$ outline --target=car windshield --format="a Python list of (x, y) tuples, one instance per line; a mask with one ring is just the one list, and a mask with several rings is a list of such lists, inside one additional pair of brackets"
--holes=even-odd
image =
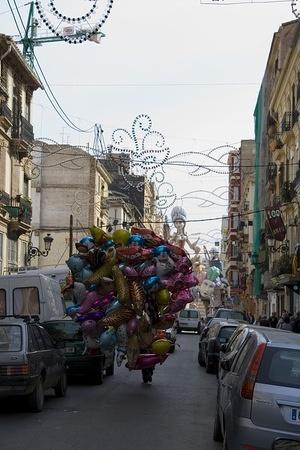
[(219, 338), (221, 343), (222, 342), (227, 342), (233, 333), (235, 331), (236, 327), (230, 327), (225, 326), (220, 329)]
[(197, 319), (199, 316), (199, 314), (197, 310), (184, 310), (180, 312), (179, 317), (182, 318), (188, 318)]
[(20, 326), (16, 325), (0, 325), (0, 352), (16, 352), (21, 351), (22, 347), (22, 330)]
[(180, 312), (179, 316), (182, 318), (188, 318), (188, 310), (184, 310)]
[(197, 319), (198, 317), (198, 311), (192, 310), (189, 311), (190, 315), (190, 318)]
[(65, 321), (63, 322), (49, 322), (44, 324), (44, 325), (48, 332), (55, 341), (76, 340), (82, 340), (82, 332), (79, 324), (73, 321)]
[(242, 312), (238, 311), (228, 311), (224, 310), (226, 311), (219, 311), (217, 315), (217, 317), (227, 319), (229, 319), (244, 320), (244, 316)]
[(287, 348), (276, 348), (268, 347), (264, 355), (262, 363), (259, 372), (257, 380), (260, 383), (273, 385), (290, 387), (300, 389), (300, 350)]

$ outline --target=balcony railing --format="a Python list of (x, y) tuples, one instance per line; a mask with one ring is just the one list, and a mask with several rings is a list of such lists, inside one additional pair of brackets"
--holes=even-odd
[[(11, 198), (8, 194), (5, 193), (5, 202), (4, 209), (8, 212), (10, 219), (18, 219), (19, 221), (29, 225), (31, 224), (32, 214), (32, 209), (30, 200), (22, 197), (21, 195), (17, 195), (15, 198)], [(0, 202), (1, 204), (1, 199)]]
[(0, 191), (0, 205), (8, 206), (10, 203), (10, 195), (4, 191)]
[(294, 124), (298, 122), (299, 118), (299, 112), (297, 111), (294, 111), (290, 112), (285, 112), (281, 124), (281, 129), (282, 133), (290, 131), (293, 128)]
[(280, 191), (280, 198), (282, 203), (287, 203), (291, 202), (296, 195), (296, 192), (293, 183), (285, 181), (283, 184)]
[(14, 121), (12, 132), (12, 138), (22, 140), (28, 143), (29, 143), (33, 142), (34, 138), (33, 128), (31, 124), (22, 116), (19, 119)]
[(10, 109), (5, 102), (1, 102), (3, 103), (0, 103), (0, 116), (5, 118), (6, 119), (11, 123), (12, 123), (12, 113)]

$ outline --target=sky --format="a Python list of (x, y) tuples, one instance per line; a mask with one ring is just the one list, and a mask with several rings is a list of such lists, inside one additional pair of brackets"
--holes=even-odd
[[(273, 35), (282, 23), (295, 19), (289, 2), (230, 4), (225, 0), (219, 1), (207, 0), (208, 4), (203, 4), (198, 0), (115, 0), (111, 13), (103, 28), (105, 35), (100, 44), (89, 42), (72, 46), (63, 42), (46, 44), (36, 49), (37, 58), (57, 99), (69, 117), (81, 128), (88, 128), (97, 123), (101, 124), (106, 144), (110, 144), (113, 130), (121, 127), (130, 130), (134, 118), (140, 114), (148, 114), (152, 120), (152, 129), (161, 132), (164, 136), (171, 155), (187, 152), (207, 152), (216, 147), (228, 144), (238, 147), (241, 140), (254, 138), (253, 114)], [(193, 240), (199, 232), (211, 242), (210, 247), (220, 234), (221, 220), (206, 220), (226, 214), (226, 201), (220, 200), (217, 205), (205, 208), (200, 200), (182, 200), (190, 191), (203, 190), (199, 197), (214, 201), (211, 191), (228, 184), (228, 175), (211, 173), (203, 176), (191, 176), (186, 166), (165, 167), (165, 181), (172, 185), (177, 198), (175, 205), (183, 206), (189, 220), (204, 220), (200, 222), (188, 222), (186, 230)], [(61, 143), (84, 145), (93, 142), (93, 135), (72, 131), (53, 110), (43, 90), (35, 93), (33, 100), (33, 121), (35, 136), (49, 138)], [(6, 0), (0, 0), (0, 31), (12, 35), (18, 34)], [(199, 155), (177, 157), (181, 161), (192, 161), (205, 165), (213, 163), (206, 156)], [(16, 0), (24, 22), (27, 18), (28, 8), (23, 6), (25, 1)], [(85, 8), (87, 0), (72, 0), (72, 8)], [(56, 0), (57, 8), (69, 8), (67, 0)], [(216, 155), (224, 153), (222, 148)], [(41, 2), (47, 5), (47, 0)]]

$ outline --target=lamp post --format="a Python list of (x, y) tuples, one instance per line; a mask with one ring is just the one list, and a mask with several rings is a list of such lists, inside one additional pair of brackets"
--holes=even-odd
[(51, 246), (54, 239), (53, 239), (49, 233), (43, 238), (44, 242), (44, 245), (45, 249), (41, 251), (38, 247), (34, 246), (31, 240), (31, 238), (28, 244), (27, 263), (28, 262), (33, 258), (37, 256), (40, 256), (47, 257), (51, 249)]
[(271, 238), (269, 238), (268, 241), (268, 249), (269, 249), (271, 253), (281, 252), (282, 253), (288, 253), (289, 251), (289, 241), (287, 240), (283, 241), (283, 243), (276, 248), (275, 243), (275, 239)]

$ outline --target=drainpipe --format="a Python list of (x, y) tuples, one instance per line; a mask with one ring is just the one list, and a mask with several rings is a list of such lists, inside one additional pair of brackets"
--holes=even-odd
[(2, 63), (2, 60), (11, 52), (12, 48), (12, 44), (9, 44), (8, 50), (0, 57), (0, 63)]

